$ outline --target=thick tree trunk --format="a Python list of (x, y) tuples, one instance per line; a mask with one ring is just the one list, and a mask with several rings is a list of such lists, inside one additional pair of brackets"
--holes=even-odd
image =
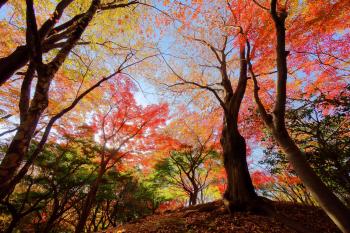
[(278, 131), (273, 131), (273, 135), (276, 140), (281, 148), (287, 156), (294, 169), (298, 175), (301, 179), (303, 183), (312, 194), (320, 205), (337, 226), (344, 232), (349, 233), (350, 231), (350, 211), (326, 186), (316, 174), (313, 170), (309, 165), (303, 153), (289, 136), (287, 131)]
[(224, 200), (231, 211), (240, 211), (249, 210), (255, 208), (257, 197), (250, 176), (246, 159), (246, 143), (244, 138), (240, 133), (238, 129), (238, 119), (240, 107), (245, 93), (247, 82), (247, 64), (245, 46), (241, 44), (240, 49), (240, 74), (237, 86), (233, 93), (231, 83), (227, 74), (226, 66), (223, 66), (221, 72), (224, 85), (226, 92), (224, 103), (224, 113), (223, 128), (220, 142), (221, 142), (223, 153), (224, 164), (227, 176), (227, 188), (224, 194)]
[(240, 134), (240, 133), (231, 126), (225, 120), (224, 124), (225, 124), (222, 132), (221, 143), (223, 151), (224, 164), (227, 176), (227, 188), (224, 195), (225, 200), (229, 202), (230, 211), (243, 211), (249, 209), (254, 208), (254, 204), (257, 198), (252, 181), (250, 176), (246, 159), (246, 145), (245, 140)]
[[(0, 165), (0, 194), (9, 193), (6, 189), (20, 166), (25, 155), (27, 154), (29, 145), (40, 118), (43, 112), (48, 106), (48, 97), (50, 85), (53, 78), (56, 73), (78, 41), (85, 30), (91, 21), (97, 10), (101, 1), (99, 0), (93, 0), (88, 11), (87, 11), (79, 22), (80, 23), (67, 41), (67, 44), (62, 48), (51, 62), (45, 65), (36, 57), (33, 56), (39, 51), (32, 51), (33, 59), (32, 61), (36, 63), (36, 67), (38, 76), (38, 80), (34, 96), (27, 113), (23, 120), (21, 119), (20, 125), (17, 132), (10, 145)], [(27, 19), (27, 24), (35, 22), (35, 19)], [(31, 43), (37, 44), (39, 38), (34, 37), (34, 42)], [(62, 1), (67, 5), (72, 1)], [(27, 34), (31, 35), (29, 30), (30, 26), (27, 30)]]

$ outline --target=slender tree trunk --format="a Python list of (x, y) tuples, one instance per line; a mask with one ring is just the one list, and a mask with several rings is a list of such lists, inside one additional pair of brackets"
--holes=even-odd
[(45, 226), (42, 232), (45, 233), (49, 233), (53, 227), (56, 220), (60, 217), (59, 210), (59, 206), (57, 205), (56, 207), (55, 205), (52, 213), (45, 225)]
[(334, 194), (320, 179), (309, 165), (303, 153), (289, 136), (287, 131), (283, 132), (279, 132), (273, 131), (274, 138), (275, 138), (281, 148), (286, 154), (290, 163), (291, 163), (294, 169), (304, 184), (312, 194), (320, 205), (337, 226), (344, 232), (349, 233), (350, 231), (350, 211)]
[(224, 126), (221, 139), (221, 143), (223, 150), (224, 166), (226, 171), (227, 177), (227, 188), (225, 192), (224, 197), (229, 203), (229, 207), (231, 211), (237, 210), (242, 211), (249, 209), (253, 204), (257, 198), (252, 181), (250, 176), (246, 159), (246, 145), (245, 140), (240, 134), (237, 130), (236, 130), (225, 120)]
[(271, 14), (275, 24), (277, 44), (276, 45), (276, 51), (277, 55), (276, 60), (278, 74), (277, 85), (277, 93), (276, 102), (273, 111), (273, 121), (268, 123), (270, 126), (272, 133), (277, 142), (288, 158), (297, 174), (327, 214), (342, 231), (348, 233), (350, 232), (350, 211), (321, 180), (312, 169), (306, 160), (305, 156), (290, 136), (285, 126), (285, 107), (287, 92), (287, 74), (288, 70), (287, 65), (287, 56), (288, 54), (285, 49), (285, 42), (286, 38), (285, 31), (285, 20), (287, 16), (287, 12), (283, 11), (277, 12), (277, 0), (271, 0)]
[(79, 233), (83, 232), (86, 222), (89, 216), (93, 205), (95, 201), (96, 196), (103, 176), (106, 170), (105, 171), (106, 164), (102, 164), (98, 175), (96, 179), (92, 185), (90, 189), (84, 202), (83, 208), (79, 218), (78, 224), (75, 230), (75, 233)]

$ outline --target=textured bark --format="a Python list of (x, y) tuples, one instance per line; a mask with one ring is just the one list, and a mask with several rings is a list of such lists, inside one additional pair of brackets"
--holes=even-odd
[(9, 146), (4, 158), (0, 165), (0, 182), (1, 186), (9, 181), (13, 176), (17, 170), (20, 166), (24, 156), (28, 150), (29, 144), (31, 140), (39, 120), (43, 112), (47, 108), (48, 102), (48, 95), (47, 95), (50, 85), (50, 78), (46, 80), (42, 78), (38, 80), (38, 81), (34, 97), (25, 119), (20, 125), (12, 141)]
[(226, 121), (222, 134), (221, 143), (223, 150), (224, 164), (227, 176), (227, 188), (225, 192), (224, 197), (229, 203), (229, 207), (231, 211), (241, 211), (246, 210), (252, 208), (254, 203), (257, 198), (248, 169), (246, 158), (246, 145), (245, 140), (239, 133), (239, 132), (232, 127), (232, 123), (227, 123)]

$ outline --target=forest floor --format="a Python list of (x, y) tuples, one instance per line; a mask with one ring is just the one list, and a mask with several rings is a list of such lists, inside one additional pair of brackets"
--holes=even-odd
[(339, 233), (336, 227), (320, 208), (289, 203), (284, 203), (280, 202), (274, 203), (275, 210), (279, 219), (250, 213), (238, 212), (230, 215), (226, 210), (221, 201), (214, 202), (176, 210), (175, 211), (152, 215), (126, 224), (116, 229), (110, 229), (105, 233), (123, 233), (136, 232), (149, 233), (153, 232), (162, 233), (196, 233), (217, 232), (224, 233), (228, 232), (243, 233), (291, 233), (298, 232), (280, 222), (282, 218), (299, 223), (303, 228), (305, 232), (314, 233)]

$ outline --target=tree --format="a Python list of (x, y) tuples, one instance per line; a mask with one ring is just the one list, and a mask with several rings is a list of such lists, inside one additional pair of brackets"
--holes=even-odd
[(102, 146), (100, 153), (98, 175), (89, 188), (84, 204), (80, 213), (80, 217), (75, 232), (82, 232), (84, 228), (103, 178), (104, 174), (118, 163), (122, 159), (127, 156), (131, 156), (136, 153), (139, 149), (150, 150), (155, 146), (150, 139), (158, 136), (157, 130), (161, 125), (165, 123), (167, 115), (167, 104), (156, 105), (152, 105), (145, 108), (137, 104), (133, 95), (136, 88), (132, 82), (127, 78), (119, 79), (116, 86), (110, 85), (110, 94), (105, 97), (111, 101), (108, 109), (101, 109), (94, 117), (94, 122), (93, 126), (98, 134)]
[[(349, 144), (348, 129), (349, 119), (348, 121), (349, 110), (348, 106), (349, 98), (348, 88), (336, 95), (333, 100), (326, 98), (326, 94), (322, 94), (311, 99), (306, 99), (303, 93), (299, 99), (289, 99), (288, 105), (299, 106), (287, 110), (286, 115), (286, 125), (294, 141), (305, 151), (305, 155), (308, 162), (325, 184), (349, 206), (349, 179), (348, 174), (349, 167), (347, 162), (349, 158), (348, 146)], [(267, 163), (271, 167), (271, 171), (277, 174), (280, 174), (288, 170), (288, 164), (284, 154), (271, 144), (266, 151), (267, 156), (263, 163)], [(270, 145), (271, 140), (267, 140)]]
[[(193, 13), (193, 8), (180, 4), (180, 8), (184, 11), (179, 17), (183, 25), (179, 30), (186, 42), (192, 46), (199, 46), (199, 53), (197, 58), (189, 57), (194, 60), (193, 66), (199, 69), (199, 71), (183, 75), (176, 71), (167, 61), (163, 56), (164, 60), (175, 77), (175, 81), (163, 84), (172, 89), (184, 86), (189, 86), (189, 89), (197, 88), (202, 92), (206, 92), (211, 94), (215, 97), (221, 108), (223, 113), (223, 126), (220, 140), (223, 152), (224, 164), (227, 175), (227, 186), (224, 197), (229, 204), (228, 206), (231, 211), (238, 210), (254, 209), (258, 199), (253, 186), (249, 172), (246, 158), (247, 154), (246, 140), (241, 134), (239, 127), (239, 117), (241, 104), (246, 90), (248, 77), (247, 74), (247, 61), (246, 63), (247, 49), (244, 40), (246, 32), (244, 26), (239, 24), (233, 26), (236, 30), (231, 30), (228, 21), (229, 10), (226, 3), (219, 2), (218, 4), (212, 3), (206, 5), (210, 8), (215, 7), (221, 9), (210, 14), (208, 9), (198, 8), (193, 18), (188, 11)], [(239, 67), (237, 72), (233, 72), (234, 68), (231, 64), (235, 57), (234, 52), (238, 53)], [(238, 81), (234, 83), (232, 74), (236, 75)], [(201, 12), (201, 17), (197, 16)], [(198, 22), (193, 20), (198, 18)], [(204, 32), (209, 29), (209, 33)], [(189, 21), (193, 21), (191, 25)], [(199, 24), (199, 28), (195, 27)]]
[(215, 159), (218, 155), (217, 152), (205, 149), (204, 144), (196, 148), (185, 148), (180, 151), (171, 151), (169, 157), (158, 162), (155, 167), (156, 173), (156, 177), (164, 182), (179, 188), (183, 190), (188, 195), (188, 205), (196, 205), (201, 196), (203, 196), (204, 190), (209, 186), (212, 181), (209, 179), (212, 171), (212, 168), (215, 164)]
[[(49, 232), (53, 229), (59, 228), (57, 223), (64, 219), (63, 215), (71, 212), (75, 204), (80, 201), (84, 197), (83, 192), (85, 185), (90, 183), (95, 172), (96, 167), (90, 159), (97, 155), (94, 152), (94, 144), (90, 141), (84, 141), (66, 137), (62, 144), (50, 143), (31, 167), (30, 172), (24, 177), (11, 195), (6, 198), (2, 203), (2, 207), (8, 210), (1, 213), (11, 212), (12, 220), (7, 226), (7, 232), (11, 232), (17, 228), (33, 229), (38, 229), (42, 232)], [(25, 221), (26, 218), (34, 221)]]
[[(61, 31), (54, 27), (62, 15), (64, 10), (69, 6), (72, 1), (62, 1), (57, 5), (54, 17), (49, 19), (42, 25), (41, 29), (37, 30), (36, 19), (32, 1), (27, 1), (27, 31), (26, 35), (27, 45), (27, 49), (30, 48), (31, 60), (25, 73), (24, 80), (22, 84), (19, 103), (20, 121), (19, 125), (6, 153), (0, 165), (0, 197), (3, 198), (8, 194), (24, 175), (33, 161), (42, 149), (46, 142), (52, 127), (56, 121), (72, 109), (87, 95), (98, 87), (103, 83), (119, 74), (125, 69), (131, 66), (130, 61), (135, 55), (134, 51), (129, 50), (126, 54), (119, 67), (111, 74), (101, 79), (81, 93), (77, 95), (73, 102), (67, 107), (63, 109), (50, 119), (45, 129), (40, 143), (37, 148), (26, 162), (27, 165), (18, 170), (27, 152), (31, 141), (36, 132), (39, 120), (43, 117), (43, 113), (47, 108), (50, 95), (50, 85), (54, 82), (54, 78), (57, 72), (67, 58), (69, 54), (76, 45), (95, 14), (101, 8), (106, 10), (126, 7), (137, 3), (133, 2), (122, 4), (100, 4), (100, 1), (92, 1), (90, 7), (86, 12), (59, 26), (63, 30), (68, 30), (70, 34), (64, 36), (65, 41), (57, 54), (54, 55), (50, 62), (43, 64), (43, 53), (42, 38), (49, 36), (51, 32)], [(35, 91), (31, 100), (32, 82), (36, 71), (37, 75), (37, 82)], [(133, 63), (134, 64), (139, 63), (145, 59), (142, 59)], [(3, 67), (10, 67), (8, 64)], [(21, 59), (25, 55), (20, 55)], [(8, 56), (6, 59), (12, 60)]]
[[(84, 9), (88, 4), (82, 2), (76, 3), (78, 7), (80, 4), (80, 10), (78, 11), (69, 7), (74, 0), (62, 0), (57, 5), (50, 17), (41, 25), (37, 32), (34, 31), (28, 32), (34, 38), (36, 33), (38, 34), (36, 39), (41, 48), (39, 53), (47, 53), (57, 48), (61, 49), (65, 46), (70, 44), (69, 39), (73, 39), (73, 31), (80, 27), (84, 17), (87, 19), (88, 14), (93, 13), (89, 16), (95, 17), (95, 13), (88, 11), (82, 12), (82, 8)], [(7, 56), (0, 59), (0, 85), (2, 85), (18, 70), (24, 66), (29, 62), (34, 44), (34, 43), (27, 40), (25, 45), (18, 46), (12, 53)], [(138, 1), (133, 1), (122, 3), (117, 2), (105, 3), (102, 1), (96, 1), (94, 4), (92, 0), (90, 6), (95, 5), (97, 10), (102, 11), (108, 11), (120, 8), (124, 8), (133, 5), (138, 4)], [(57, 26), (56, 25), (60, 20), (66, 16), (64, 13), (67, 9), (75, 15), (61, 24)], [(75, 47), (78, 44), (88, 44), (91, 42), (80, 42), (76, 41), (75, 43), (69, 46)], [(28, 1), (29, 6), (34, 4)], [(84, 32), (87, 26), (82, 28)], [(79, 35), (77, 39), (80, 39), (81, 35)], [(30, 20), (34, 23), (33, 19)], [(91, 23), (86, 21), (87, 24)]]
[(286, 9), (281, 7), (277, 8), (277, 0), (272, 0), (270, 6), (270, 12), (276, 31), (276, 60), (277, 72), (276, 99), (272, 114), (267, 112), (258, 95), (259, 89), (256, 77), (252, 69), (252, 66), (249, 58), (249, 69), (255, 85), (254, 94), (255, 100), (262, 118), (266, 125), (270, 130), (274, 138), (282, 149), (286, 154), (295, 171), (300, 177), (303, 182), (329, 216), (343, 232), (350, 232), (350, 227), (349, 223), (350, 211), (341, 202), (325, 185), (315, 173), (307, 162), (303, 153), (290, 136), (286, 128), (285, 121), (287, 86), (287, 78), (288, 74), (287, 61), (287, 57), (288, 53), (285, 48), (286, 40), (286, 36), (285, 21), (287, 17), (287, 13)]

